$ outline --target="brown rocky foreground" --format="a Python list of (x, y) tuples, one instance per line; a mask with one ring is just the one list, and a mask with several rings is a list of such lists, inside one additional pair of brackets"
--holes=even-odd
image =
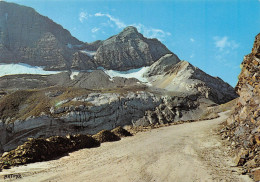
[(117, 141), (121, 139), (121, 137), (131, 136), (133, 135), (121, 127), (117, 127), (111, 131), (103, 130), (99, 132), (92, 136), (85, 134), (67, 135), (66, 137), (58, 136), (54, 136), (47, 138), (28, 138), (28, 141), (23, 144), (19, 146), (15, 149), (4, 153), (0, 158), (0, 173), (3, 169), (7, 169), (13, 166), (17, 166), (25, 164), (50, 160), (66, 155), (67, 153), (75, 151), (80, 149), (87, 148), (99, 147), (101, 143), (108, 142)]
[(251, 173), (255, 181), (260, 181), (260, 115), (260, 34), (258, 34), (255, 39), (255, 41), (251, 53), (244, 57), (244, 59), (241, 65), (242, 69), (240, 74), (238, 83), (236, 87), (238, 93), (240, 97), (237, 101), (237, 104), (233, 107), (231, 116), (228, 119), (225, 126), (222, 130), (222, 134), (223, 138), (227, 138), (230, 142), (233, 149), (236, 154), (236, 165), (243, 166), (245, 173)]
[(227, 113), (221, 113), (221, 117), (215, 119), (170, 126), (151, 130), (146, 132), (141, 132), (132, 137), (123, 138), (119, 141), (115, 142), (102, 143), (101, 147), (96, 148), (79, 150), (59, 159), (45, 162), (29, 164), (25, 166), (16, 167), (9, 169), (4, 169), (0, 174), (0, 179), (8, 178), (9, 179), (18, 177), (17, 181), (113, 181), (176, 181), (180, 182), (199, 181), (228, 181), (232, 182), (253, 181), (247, 176), (241, 174), (242, 170), (234, 166), (233, 160), (228, 153), (228, 147), (217, 133), (219, 126), (227, 117)]

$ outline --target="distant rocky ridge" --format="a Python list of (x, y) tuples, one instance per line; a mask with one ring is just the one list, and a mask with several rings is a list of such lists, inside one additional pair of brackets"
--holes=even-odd
[(122, 87), (129, 86), (140, 85), (138, 86), (144, 85), (140, 83), (140, 81), (134, 78), (127, 78), (117, 77), (111, 78), (101, 70), (95, 70), (91, 72), (82, 72), (77, 75), (73, 76), (72, 72), (62, 72), (57, 74), (49, 75), (33, 75), (29, 74), (11, 75), (7, 75), (0, 78), (0, 89), (10, 90), (33, 89), (37, 89), (49, 87), (53, 86), (70, 87), (90, 89), (105, 89)]
[(164, 55), (171, 52), (160, 42), (156, 39), (148, 39), (144, 37), (133, 27), (127, 27), (119, 34), (104, 41), (98, 41), (91, 43), (84, 43), (74, 37), (65, 29), (48, 18), (41, 15), (31, 8), (1, 1), (0, 4), (0, 63), (26, 63), (35, 66), (44, 66), (46, 70), (68, 70), (73, 69), (82, 70), (95, 69), (98, 67), (103, 67), (107, 69), (122, 70), (126, 70), (140, 67), (150, 65)]
[(161, 58), (156, 62), (150, 66), (149, 70), (147, 71), (146, 75), (153, 86), (164, 89), (170, 92), (178, 92), (184, 95), (199, 95), (212, 101), (219, 104), (225, 103), (237, 97), (233, 87), (232, 87), (227, 83), (217, 77), (213, 77), (204, 72), (186, 61), (180, 61), (175, 55), (171, 54), (167, 54)]
[(240, 97), (239, 98), (235, 107), (233, 108), (231, 116), (227, 121), (226, 126), (222, 130), (222, 134), (224, 138), (228, 138), (232, 144), (236, 152), (236, 156), (235, 161), (238, 166), (243, 166), (245, 170), (245, 173), (251, 172), (254, 176), (254, 181), (260, 181), (260, 169), (256, 167), (260, 167), (260, 34), (258, 34), (255, 39), (254, 45), (252, 51), (249, 55), (245, 56), (242, 65), (242, 70), (239, 76), (239, 80), (236, 89)]

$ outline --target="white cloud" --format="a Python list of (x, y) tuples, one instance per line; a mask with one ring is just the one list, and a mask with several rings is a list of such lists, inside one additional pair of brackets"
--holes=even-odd
[(92, 30), (92, 33), (98, 32), (100, 29), (100, 28), (95, 27), (93, 28), (92, 28), (91, 32)]
[(229, 49), (235, 49), (239, 47), (239, 44), (237, 43), (233, 40), (228, 40), (230, 39), (226, 36), (222, 37), (215, 36), (214, 38), (213, 36), (215, 47), (217, 48), (221, 51), (224, 51), (224, 49), (227, 51), (229, 51)]
[(215, 61), (216, 59), (219, 63), (229, 67), (231, 68), (235, 67), (229, 62), (230, 57), (234, 57), (237, 53), (237, 50), (236, 50), (239, 46), (239, 45), (236, 41), (228, 39), (230, 38), (226, 36), (221, 37), (217, 36), (213, 37), (213, 38), (216, 50), (215, 53)]
[(140, 32), (146, 37), (151, 38), (156, 38), (160, 40), (165, 40), (163, 39), (167, 37), (167, 36), (171, 36), (171, 33), (170, 32), (166, 32), (160, 29), (150, 28), (152, 27), (146, 27), (145, 25), (138, 23), (140, 24), (132, 24), (132, 26), (135, 26), (138, 30)]
[(83, 20), (87, 20), (88, 16), (89, 15), (85, 12), (80, 12), (79, 17), (79, 21), (82, 23), (85, 21)]
[(109, 20), (107, 22), (101, 23), (101, 26), (105, 26), (113, 28), (115, 27), (119, 29), (122, 29), (128, 26), (135, 26), (141, 34), (142, 33), (145, 37), (152, 38), (156, 38), (160, 40), (164, 40), (167, 36), (171, 36), (171, 34), (170, 32), (166, 32), (160, 29), (159, 29), (148, 27), (142, 24), (138, 23), (138, 24), (136, 23), (128, 25), (119, 19), (114, 17), (111, 15), (107, 13), (100, 13), (100, 12), (93, 15), (96, 17), (107, 17)]
[(190, 38), (190, 41), (193, 42), (195, 41), (194, 38)]
[(126, 26), (126, 24), (125, 24), (121, 21), (119, 19), (115, 18), (109, 14), (97, 13), (94, 15), (97, 17), (103, 17), (104, 16), (110, 19), (110, 21), (114, 22), (117, 27), (117, 28), (122, 29), (120, 28), (125, 28)]
[(195, 54), (193, 52), (190, 56), (191, 59), (195, 57)]

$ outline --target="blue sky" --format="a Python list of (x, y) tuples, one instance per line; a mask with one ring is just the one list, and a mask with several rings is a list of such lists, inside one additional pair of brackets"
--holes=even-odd
[(251, 52), (255, 36), (260, 32), (260, 0), (109, 0), (25, 0), (10, 0), (8, 1), (32, 7), (41, 14), (50, 18), (67, 29), (77, 38), (82, 41), (89, 42), (97, 40), (104, 40), (113, 35), (118, 33), (125, 27), (129, 25), (133, 25), (137, 27), (139, 31), (147, 37), (156, 38), (160, 40), (173, 52), (178, 55), (181, 60), (186, 60), (213, 76), (217, 76), (234, 86), (236, 85), (238, 76), (240, 72), (240, 65), (245, 55)]

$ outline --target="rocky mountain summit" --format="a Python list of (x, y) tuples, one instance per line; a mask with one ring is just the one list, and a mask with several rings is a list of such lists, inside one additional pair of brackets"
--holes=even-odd
[(260, 80), (260, 34), (258, 34), (255, 39), (254, 45), (252, 51), (249, 55), (245, 56), (242, 65), (242, 70), (239, 76), (239, 80), (236, 89), (240, 97), (239, 98), (236, 105), (233, 109), (231, 117), (227, 121), (225, 128), (222, 130), (224, 138), (228, 138), (231, 142), (236, 152), (236, 162), (238, 166), (242, 166), (245, 168), (245, 172), (253, 172), (255, 181), (260, 181), (260, 169), (256, 167), (260, 167)]
[(104, 41), (98, 41), (91, 43), (83, 43), (71, 35), (70, 32), (65, 29), (48, 18), (41, 15), (31, 8), (1, 1), (0, 4), (0, 63), (26, 63), (35, 66), (44, 66), (46, 70), (66, 70), (73, 69), (82, 70), (95, 69), (98, 67), (103, 67), (107, 69), (126, 70), (150, 65), (162, 56), (168, 53), (171, 53), (163, 44), (156, 39), (148, 39), (144, 37), (133, 27), (127, 27), (119, 34)]
[(145, 38), (142, 34), (138, 33), (137, 29), (131, 26), (126, 28), (120, 33), (104, 41), (103, 41), (102, 45), (98, 48), (95, 58), (97, 60), (97, 64), (102, 66), (107, 69), (121, 70), (125, 70), (142, 67), (143, 66), (149, 66), (163, 56), (171, 52), (160, 42), (156, 39), (149, 39)]

